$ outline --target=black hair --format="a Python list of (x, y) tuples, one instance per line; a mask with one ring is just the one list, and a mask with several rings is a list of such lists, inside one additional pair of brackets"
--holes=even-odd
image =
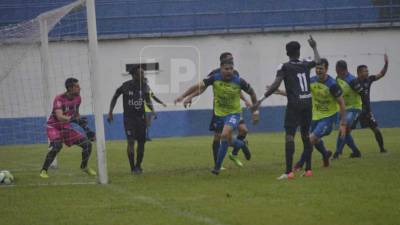
[(292, 41), (286, 44), (286, 51), (288, 56), (290, 57), (294, 57), (300, 54), (300, 47), (301, 47), (299, 42), (295, 41)]
[(329, 66), (329, 63), (327, 59), (325, 58), (321, 58), (319, 63), (316, 65), (323, 65), (327, 70)]
[(227, 56), (231, 56), (233, 55), (229, 52), (223, 52), (220, 56), (220, 60), (222, 63), (223, 60), (227, 58)]
[(339, 60), (338, 62), (337, 60), (336, 67), (337, 68), (345, 70), (349, 70), (348, 69), (346, 61), (342, 60)]
[(67, 90), (67, 91), (71, 88), (72, 88), (74, 84), (79, 82), (79, 80), (75, 78), (69, 77), (71, 78), (67, 78), (65, 82), (65, 87)]
[(223, 65), (234, 65), (233, 60), (231, 59), (224, 59), (226, 60), (222, 60), (220, 63), (221, 67)]
[(368, 68), (366, 65), (359, 65), (357, 68), (357, 73), (358, 73), (362, 72), (360, 71), (365, 68), (365, 69)]
[(134, 66), (129, 70), (129, 74), (131, 74), (133, 76), (138, 75), (139, 71), (140, 67), (141, 69), (140, 65), (136, 65)]

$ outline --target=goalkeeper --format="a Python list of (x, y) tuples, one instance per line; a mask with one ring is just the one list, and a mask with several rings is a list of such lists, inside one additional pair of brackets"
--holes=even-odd
[[(50, 142), (49, 151), (45, 159), (42, 169), (39, 176), (43, 178), (49, 178), (47, 170), (65, 143), (68, 146), (77, 145), (82, 148), (82, 159), (80, 167), (82, 171), (92, 176), (97, 176), (96, 171), (88, 167), (88, 162), (92, 149), (91, 141), (95, 140), (95, 133), (88, 128), (86, 118), (81, 118), (79, 114), (79, 107), (81, 103), (79, 80), (73, 78), (68, 78), (65, 82), (66, 92), (55, 97), (53, 104), (53, 110), (47, 122), (47, 135)], [(87, 135), (84, 135), (72, 128), (71, 123), (76, 123), (83, 128)]]

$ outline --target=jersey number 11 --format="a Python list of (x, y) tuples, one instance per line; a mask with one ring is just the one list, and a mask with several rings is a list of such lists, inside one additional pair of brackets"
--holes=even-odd
[(298, 73), (297, 76), (298, 77), (302, 93), (303, 92), (308, 92), (308, 88), (307, 84), (306, 75), (305, 73)]

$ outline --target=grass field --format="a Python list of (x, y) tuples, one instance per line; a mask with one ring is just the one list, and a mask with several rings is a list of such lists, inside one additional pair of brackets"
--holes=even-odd
[[(400, 225), (400, 155), (399, 146), (400, 128), (383, 129), (386, 147), (391, 151), (387, 154), (380, 154), (372, 133), (368, 130), (356, 130), (353, 135), (363, 154), (362, 159), (348, 159), (349, 150), (345, 149), (345, 155), (338, 161), (333, 161), (331, 168), (321, 168), (320, 154), (314, 150), (314, 178), (302, 178), (298, 175), (295, 180), (278, 182), (275, 178), (283, 172), (284, 166), (283, 133), (250, 134), (248, 138), (253, 155), (252, 161), (244, 161), (245, 167), (241, 169), (237, 168), (226, 158), (224, 165), (228, 168), (218, 176), (211, 175), (211, 137), (196, 137), (157, 139), (147, 144), (144, 165), (144, 175), (130, 175), (125, 149), (125, 142), (115, 141), (107, 143), (108, 170), (111, 182), (107, 185), (95, 185), (96, 179), (88, 177), (79, 171), (80, 153), (78, 148), (64, 149), (59, 156), (59, 169), (50, 172), (50, 180), (39, 179), (39, 170), (47, 149), (45, 145), (4, 146), (0, 148), (0, 169), (7, 169), (12, 171), (16, 178), (15, 186), (0, 187), (0, 225), (69, 225), (73, 224), (92, 225), (124, 225), (128, 224), (143, 225), (193, 225), (197, 224), (234, 225), (257, 225), (261, 224), (284, 225), (322, 224), (359, 225)], [(334, 146), (336, 133), (324, 140), (328, 148)], [(302, 148), (298, 136), (296, 140), (296, 159)], [(95, 155), (90, 159), (90, 164), (95, 167)]]

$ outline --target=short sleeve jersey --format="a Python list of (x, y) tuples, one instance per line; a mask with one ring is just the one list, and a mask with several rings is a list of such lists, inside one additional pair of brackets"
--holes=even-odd
[(56, 96), (53, 102), (53, 107), (52, 112), (48, 120), (47, 124), (54, 126), (62, 126), (65, 128), (70, 126), (70, 122), (60, 122), (57, 118), (55, 112), (57, 110), (62, 110), (64, 116), (75, 116), (79, 111), (79, 107), (81, 103), (81, 97), (79, 96), (74, 96), (74, 97), (70, 99), (64, 94), (59, 94), (61, 95)]
[(312, 99), (312, 108), (313, 120), (320, 120), (331, 116), (337, 113), (339, 108), (337, 102), (337, 98), (342, 95), (342, 91), (339, 85), (337, 84), (335, 79), (328, 75), (327, 79), (325, 81), (321, 82), (317, 76), (311, 77), (311, 82), (310, 87), (311, 85)]
[(361, 96), (359, 96), (363, 93), (363, 89), (358, 80), (355, 76), (349, 73), (343, 78), (343, 79), (339, 77), (336, 78), (337, 83), (338, 83), (343, 91), (343, 97), (345, 102), (346, 108), (347, 109), (362, 109), (362, 105)]
[(243, 90), (248, 93), (251, 89), (250, 85), (243, 79), (236, 75), (232, 76), (231, 80), (227, 81), (223, 80), (222, 76), (220, 72), (216, 72), (213, 76), (210, 76), (203, 80), (206, 87), (211, 85), (213, 86), (214, 100), (214, 112), (216, 116), (225, 116), (231, 114), (240, 113), (242, 110), (240, 104), (240, 91)]
[(124, 119), (143, 117), (145, 112), (145, 97), (150, 94), (150, 89), (146, 82), (141, 82), (133, 80), (130, 80), (125, 82), (117, 89), (116, 94), (120, 95), (121, 93), (123, 96), (123, 111)]
[(288, 104), (311, 103), (310, 77), (310, 70), (317, 65), (314, 61), (310, 61), (290, 60), (289, 62), (282, 64), (278, 67), (277, 76), (283, 78), (287, 95)]

